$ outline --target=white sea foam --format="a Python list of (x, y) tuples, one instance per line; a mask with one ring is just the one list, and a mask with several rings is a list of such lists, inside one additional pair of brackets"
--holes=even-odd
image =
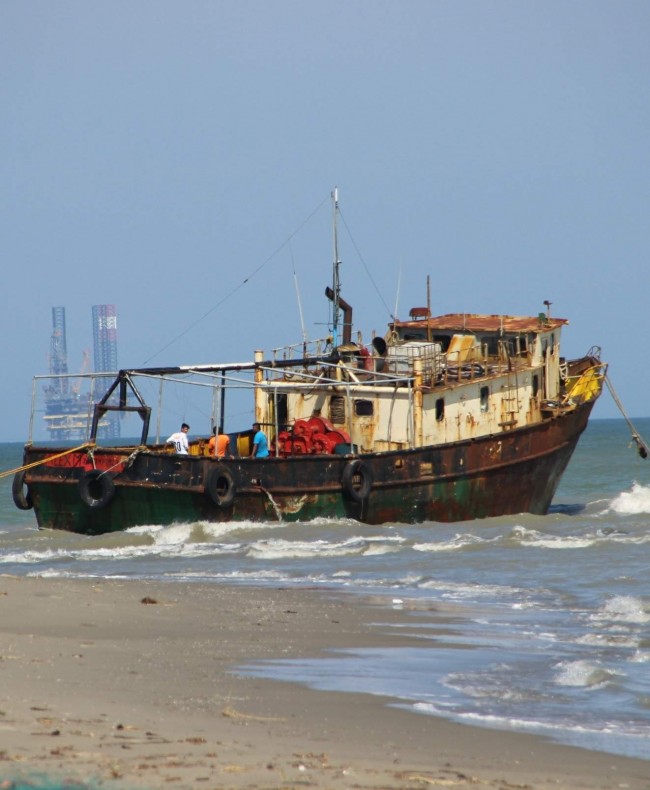
[(642, 650), (638, 649), (634, 653), (629, 660), (632, 663), (646, 663), (650, 662), (650, 652), (646, 650)]
[(638, 638), (629, 634), (611, 633), (599, 631), (598, 633), (592, 633), (581, 636), (575, 640), (575, 644), (579, 644), (597, 647), (614, 647), (636, 648), (639, 642)]
[(29, 572), (25, 575), (29, 577), (46, 578), (60, 578), (65, 579), (69, 578), (76, 579), (91, 579), (96, 578), (104, 580), (109, 579), (126, 578), (125, 576), (117, 574), (110, 574), (100, 573), (96, 574), (75, 572), (64, 570), (55, 570), (51, 568), (36, 572)]
[[(342, 527), (353, 530), (360, 525), (357, 520), (349, 518), (336, 518), (319, 516), (308, 521), (286, 522), (272, 522), (286, 526), (290, 525), (304, 527), (311, 529), (315, 527), (334, 527), (338, 529)], [(271, 522), (264, 522), (264, 528), (270, 526)], [(387, 523), (385, 526), (388, 527)]]
[(352, 537), (339, 543), (335, 543), (324, 540), (304, 541), (272, 540), (264, 540), (251, 543), (247, 552), (248, 556), (262, 559), (324, 557), (356, 555), (365, 553), (368, 547), (367, 543), (364, 538)]
[(538, 531), (521, 526), (517, 526), (512, 530), (511, 537), (517, 540), (521, 546), (552, 549), (569, 549), (586, 548), (594, 545), (598, 538), (596, 535), (577, 536), (565, 535), (550, 535), (542, 533)]
[[(499, 715), (457, 710), (451, 712), (451, 717), (456, 720), (470, 723), (475, 726), (481, 726), (489, 728), (523, 730), (552, 733), (563, 731), (568, 725)], [(418, 702), (413, 705), (413, 709), (421, 713), (432, 715), (449, 715), (450, 711), (445, 707), (436, 703)], [(575, 730), (575, 724), (570, 724), (570, 728)]]
[[(125, 535), (140, 535), (151, 536), (156, 542), (165, 543), (174, 543), (187, 542), (194, 539), (213, 538), (220, 538), (238, 532), (248, 531), (261, 528), (257, 522), (215, 522), (199, 521), (197, 522), (181, 522), (165, 526), (161, 525), (146, 525), (133, 527), (125, 531)], [(265, 532), (271, 529), (286, 528), (287, 524), (283, 522), (265, 522), (263, 526)]]
[(363, 539), (370, 543), (378, 542), (383, 543), (399, 546), (406, 543), (406, 539), (403, 537), (398, 535), (392, 536), (380, 535), (375, 536), (365, 536)]
[[(626, 733), (620, 726), (604, 722), (599, 726), (589, 726), (570, 720), (555, 722), (530, 719), (492, 714), (484, 714), (473, 712), (451, 710), (452, 718), (461, 721), (466, 721), (478, 726), (485, 726), (490, 728), (522, 730), (545, 732), (549, 734), (568, 731), (575, 735), (594, 736), (607, 736), (611, 738), (612, 735), (637, 737), (647, 740), (647, 730), (642, 726), (629, 722)], [(419, 712), (432, 715), (449, 715), (450, 711), (447, 706), (429, 702), (415, 702), (412, 707)], [(592, 745), (587, 737), (583, 741), (587, 745)]]
[(610, 543), (637, 544), (642, 544), (650, 542), (650, 531), (640, 534), (635, 534), (623, 529), (609, 528), (601, 528), (579, 535), (564, 534), (560, 535), (551, 535), (522, 527), (515, 527), (510, 535), (524, 547), (543, 548), (555, 550), (588, 548)]
[(559, 685), (563, 686), (578, 687), (593, 689), (601, 688), (606, 685), (617, 676), (622, 676), (622, 673), (609, 670), (596, 663), (586, 660), (578, 660), (574, 661), (561, 662), (556, 666), (557, 672), (555, 678), (555, 682)]
[(7, 564), (13, 564), (26, 565), (55, 560), (61, 553), (51, 550), (41, 552), (31, 551), (26, 551), (18, 553), (9, 553), (0, 557), (0, 563)]
[(442, 715), (449, 715), (450, 711), (453, 711), (453, 703), (447, 703), (439, 701), (435, 702), (430, 702), (417, 702), (413, 703), (412, 708), (417, 712), (435, 716)]
[(166, 528), (162, 525), (142, 525), (138, 526), (132, 527), (126, 530), (124, 534), (139, 535), (153, 535), (164, 530)]
[(399, 547), (387, 544), (370, 543), (364, 553), (366, 557), (375, 555), (378, 556), (382, 555), (395, 553), (399, 551)]
[(98, 562), (155, 557), (167, 558), (172, 557), (193, 557), (229, 553), (240, 551), (241, 547), (235, 544), (189, 543), (178, 539), (178, 534), (174, 533), (171, 537), (177, 540), (158, 539), (154, 544), (117, 546), (112, 545), (94, 548), (74, 549), (50, 549), (43, 551), (30, 551), (3, 555), (0, 559), (0, 563), (8, 564), (12, 563), (25, 565), (34, 564), (45, 564), (69, 561)]
[(611, 598), (596, 612), (590, 615), (590, 619), (599, 623), (606, 622), (615, 623), (638, 624), (650, 622), (650, 614), (644, 602), (641, 598), (633, 596), (625, 596), (619, 595)]
[(175, 572), (167, 574), (167, 578), (177, 580), (188, 580), (197, 581), (204, 580), (239, 583), (262, 582), (281, 582), (285, 583), (290, 581), (285, 574), (279, 571), (263, 570), (247, 572), (241, 571), (219, 572), (217, 569), (212, 571), (197, 571)]
[(523, 604), (521, 599), (528, 593), (524, 589), (513, 587), (494, 585), (463, 583), (457, 583), (432, 579), (426, 579), (418, 585), (421, 590), (437, 590), (445, 597), (460, 600), (484, 598), (508, 599), (517, 595), (519, 605)]
[(631, 490), (620, 494), (610, 503), (609, 510), (622, 515), (628, 515), (650, 513), (650, 486), (644, 486), (635, 482)]
[(473, 545), (489, 543), (491, 541), (476, 535), (470, 534), (458, 534), (448, 541), (416, 543), (412, 546), (413, 550), (423, 552), (430, 552), (434, 553), (439, 552), (457, 551)]
[(193, 531), (193, 524), (182, 523), (184, 524), (173, 524), (152, 534), (157, 545), (164, 545), (166, 546), (186, 544), (189, 540)]

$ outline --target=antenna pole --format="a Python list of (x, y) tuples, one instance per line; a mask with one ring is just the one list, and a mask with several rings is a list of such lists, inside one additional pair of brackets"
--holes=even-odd
[(402, 265), (400, 262), (400, 266), (398, 271), (398, 275), (395, 304), (394, 313), (392, 317), (393, 321), (397, 321), (398, 311), (398, 307), (401, 285), (401, 281)]
[(426, 280), (427, 303), (427, 308), (430, 315), (431, 308), (430, 287), (430, 275), (427, 275)]
[(338, 251), (337, 225), (338, 211), (338, 189), (336, 186), (332, 192), (333, 210), (333, 244), (334, 250), (333, 273), (333, 303), (332, 324), (333, 346), (337, 347), (339, 343), (340, 297), (340, 284), (339, 273), (340, 263)]

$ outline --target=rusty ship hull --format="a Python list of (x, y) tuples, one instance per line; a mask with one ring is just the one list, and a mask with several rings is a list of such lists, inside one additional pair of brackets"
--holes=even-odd
[[(36, 512), (39, 527), (93, 535), (149, 524), (204, 521), (309, 521), (317, 517), (350, 518), (373, 524), (404, 522), (450, 522), (525, 512), (545, 514), (594, 405), (591, 401), (568, 413), (549, 419), (544, 424), (511, 431), (507, 434), (400, 452), (356, 455), (312, 455), (283, 458), (218, 460), (214, 458), (169, 455), (163, 448), (141, 450), (131, 462), (132, 448), (95, 448), (91, 468), (87, 453), (80, 451), (50, 462), (46, 461), (66, 449), (26, 447), (24, 463), (37, 465), (22, 478)], [(112, 495), (106, 505), (102, 500), (103, 491), (98, 484), (94, 499), (83, 498), (82, 483), (90, 471), (101, 474), (102, 469), (110, 470)], [(218, 502), (209, 480), (222, 474), (229, 501)], [(360, 490), (367, 483), (369, 491)]]

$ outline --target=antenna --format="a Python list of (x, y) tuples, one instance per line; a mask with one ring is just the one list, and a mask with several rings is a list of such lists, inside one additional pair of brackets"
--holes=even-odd
[(430, 275), (427, 274), (426, 282), (427, 300), (427, 338), (428, 342), (432, 342), (432, 334), (430, 318), (431, 318), (431, 307), (430, 284)]
[(397, 322), (398, 310), (398, 305), (400, 293), (401, 285), (402, 264), (401, 261), (398, 272), (398, 276), (396, 294), (395, 307), (393, 316), (393, 320)]
[(307, 335), (305, 327), (302, 307), (297, 275), (295, 267), (295, 262), (293, 254), (293, 250), (291, 247), (291, 256), (295, 288), (296, 292), (302, 334), (303, 344), (306, 348), (307, 342)]
[(338, 215), (338, 189), (336, 186), (332, 192), (333, 210), (333, 246), (334, 250), (333, 273), (333, 304), (332, 323), (333, 345), (334, 347), (338, 346), (338, 334), (340, 310), (340, 284), (339, 273), (340, 263), (338, 252), (337, 223)]

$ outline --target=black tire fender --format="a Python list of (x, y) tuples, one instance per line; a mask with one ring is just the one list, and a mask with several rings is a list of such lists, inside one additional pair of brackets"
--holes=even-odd
[(82, 502), (90, 508), (98, 510), (107, 507), (113, 499), (115, 492), (115, 486), (112, 477), (107, 473), (98, 469), (92, 469), (82, 475), (79, 481), (79, 491)]
[(366, 500), (370, 493), (372, 486), (372, 472), (369, 465), (358, 459), (356, 459), (348, 462), (344, 469), (341, 482), (344, 493), (355, 502), (362, 503)]
[(219, 508), (229, 507), (233, 503), (236, 493), (236, 484), (232, 473), (224, 463), (218, 463), (209, 470), (205, 485), (205, 492)]
[(25, 470), (21, 470), (15, 474), (12, 484), (12, 495), (15, 506), (22, 510), (28, 510), (32, 508), (33, 504), (28, 485), (25, 492)]

